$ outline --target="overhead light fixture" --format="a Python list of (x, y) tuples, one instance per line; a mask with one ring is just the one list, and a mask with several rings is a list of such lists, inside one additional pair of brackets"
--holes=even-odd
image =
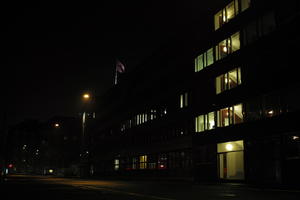
[(230, 144), (226, 144), (225, 148), (227, 149), (225, 150), (232, 151), (233, 149), (233, 145), (229, 143)]

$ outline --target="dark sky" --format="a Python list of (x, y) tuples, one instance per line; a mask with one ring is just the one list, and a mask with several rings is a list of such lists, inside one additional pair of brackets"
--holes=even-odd
[[(53, 1), (14, 1), (1, 6), (2, 36), (2, 53), (1, 66), (3, 70), (1, 74), (4, 88), (2, 96), (7, 96), (5, 106), (11, 124), (27, 118), (47, 119), (54, 115), (73, 115), (78, 113), (81, 93), (86, 90), (93, 90), (98, 96), (112, 86), (115, 67), (114, 63), (116, 58), (120, 59), (129, 70), (134, 67), (159, 47), (175, 38), (179, 38), (192, 30), (196, 23), (201, 23), (202, 15), (209, 11), (203, 4), (199, 5), (199, 1), (185, 3), (173, 1), (169, 4), (158, 1), (142, 1), (138, 2), (124, 1)], [(202, 29), (195, 29), (192, 34), (198, 34)]]

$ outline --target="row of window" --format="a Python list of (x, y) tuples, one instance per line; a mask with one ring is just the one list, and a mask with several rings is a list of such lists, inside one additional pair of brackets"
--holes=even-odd
[(180, 108), (183, 108), (188, 106), (188, 93), (187, 92), (185, 93), (180, 95)]
[(215, 30), (219, 29), (221, 27), (239, 14), (245, 10), (250, 7), (251, 0), (233, 0), (224, 8), (218, 12), (214, 15), (214, 22)]
[(171, 169), (186, 168), (190, 168), (192, 165), (192, 156), (191, 151), (187, 150), (183, 150), (185, 151), (175, 151), (164, 153), (153, 154), (136, 156), (137, 157), (125, 158), (116, 158), (114, 161), (114, 170), (119, 171), (117, 170), (122, 170), (153, 169)]
[[(153, 109), (149, 111), (151, 112), (147, 112), (140, 114), (136, 115), (133, 119), (128, 120), (121, 124), (120, 130), (122, 131), (126, 131), (125, 130), (133, 127), (147, 122), (155, 119), (158, 117), (161, 117), (167, 114), (167, 109), (165, 108), (157, 110)], [(184, 108), (188, 106), (188, 93), (186, 92), (182, 94), (181, 93), (179, 100), (179, 106), (180, 108)]]
[[(230, 37), (220, 42), (215, 48), (211, 48), (202, 54), (198, 56), (195, 60), (195, 72), (197, 72), (219, 60), (236, 51), (240, 49), (241, 46), (240, 41), (240, 34), (241, 33), (237, 32)], [(275, 16), (273, 12), (269, 12), (256, 20), (248, 24), (243, 30), (243, 40), (245, 45), (249, 44), (256, 40), (260, 37), (269, 33), (275, 29), (276, 25), (275, 20)]]
[(195, 118), (195, 132), (200, 132), (208, 130), (214, 129), (217, 127), (223, 127), (236, 124), (242, 123), (244, 119), (243, 109), (243, 105), (242, 104), (238, 104), (233, 106), (224, 108), (217, 111), (214, 111), (206, 114), (200, 115)]
[(252, 21), (243, 28), (243, 38), (240, 37), (240, 32), (235, 33), (228, 38), (220, 42), (214, 47), (209, 49), (205, 52), (195, 58), (195, 67), (194, 72), (198, 72), (217, 61), (224, 58), (230, 54), (240, 49), (241, 47), (241, 39), (243, 39), (243, 44), (246, 45), (250, 44), (257, 40), (261, 37), (268, 34), (273, 31), (276, 27), (276, 23), (275, 16), (274, 12), (269, 12), (258, 18), (256, 20)]
[(142, 113), (135, 116), (132, 119), (128, 120), (121, 124), (121, 131), (123, 131), (125, 130), (139, 125), (155, 119), (159, 116), (163, 116), (163, 115), (167, 114), (167, 110), (166, 109), (162, 109), (158, 111), (159, 110), (153, 109), (152, 109), (148, 112)]
[(300, 97), (297, 86), (281, 91), (277, 91), (271, 94), (259, 96), (248, 100), (242, 104), (238, 104), (230, 107), (225, 108), (215, 111), (200, 115), (195, 118), (195, 132), (200, 132), (213, 129), (217, 127), (223, 127), (227, 126), (241, 123), (245, 121), (253, 121), (276, 116), (284, 113), (298, 111), (300, 108), (299, 103)]
[(240, 49), (241, 45), (240, 44), (240, 32), (236, 32), (228, 38), (222, 41), (213, 48), (211, 48), (204, 53), (195, 58), (195, 72), (199, 72), (200, 71), (206, 67), (211, 65), (215, 62)]
[[(229, 90), (236, 87), (241, 84), (241, 70), (240, 68), (236, 68), (228, 72), (217, 77), (215, 81), (216, 90), (216, 94), (218, 94), (227, 90)], [(157, 111), (155, 110), (150, 110), (150, 113), (145, 113), (139, 114), (132, 119), (127, 121), (121, 125), (121, 131), (131, 128), (134, 126), (139, 125), (145, 123), (150, 120), (156, 119), (157, 115)], [(186, 92), (180, 95), (179, 104), (181, 109), (188, 106), (188, 93)], [(165, 109), (164, 108), (160, 115), (161, 116), (167, 114), (167, 110)]]
[(215, 79), (216, 93), (217, 94), (218, 94), (227, 90), (229, 90), (238, 86), (241, 85), (242, 81), (241, 74), (241, 70), (240, 68), (236, 68), (226, 73), (219, 76)]

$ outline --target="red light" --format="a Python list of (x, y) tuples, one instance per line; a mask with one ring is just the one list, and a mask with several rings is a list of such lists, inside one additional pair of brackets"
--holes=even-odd
[(11, 168), (13, 167), (13, 164), (9, 164), (8, 167)]

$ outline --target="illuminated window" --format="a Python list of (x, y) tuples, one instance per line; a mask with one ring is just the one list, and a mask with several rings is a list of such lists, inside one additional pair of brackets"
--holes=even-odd
[(144, 156), (140, 156), (139, 159), (139, 168), (142, 169), (146, 169), (147, 167), (147, 155), (142, 155)]
[(204, 68), (203, 59), (203, 55), (199, 55), (195, 60), (195, 72), (197, 72), (203, 69)]
[(234, 141), (222, 143), (218, 143), (217, 145), (218, 159), (219, 177), (220, 179), (239, 180), (243, 180), (244, 178), (244, 144), (243, 140), (239, 140), (241, 141)]
[(231, 107), (221, 109), (218, 111), (217, 112), (217, 126), (219, 127), (223, 127), (236, 124), (242, 123), (244, 119), (243, 112), (243, 106), (242, 104), (238, 104)]
[(195, 118), (195, 132), (201, 132), (205, 130), (205, 124), (204, 115), (201, 115)]
[(115, 159), (114, 162), (114, 170), (117, 170), (115, 171), (119, 170), (120, 166), (119, 159)]
[(229, 119), (230, 121), (230, 116), (229, 112), (230, 113), (228, 108), (225, 108), (220, 110), (216, 113), (218, 113), (217, 115), (218, 127), (224, 127), (229, 125), (230, 124)]
[(152, 109), (154, 110), (151, 110), (150, 116), (150, 120), (156, 119), (156, 110)]
[(187, 107), (188, 105), (188, 93), (183, 93), (185, 94), (181, 94), (180, 97), (180, 108)]
[(238, 124), (243, 122), (243, 109), (242, 104), (238, 104), (238, 105), (233, 106), (233, 124)]
[(235, 1), (230, 2), (226, 7), (215, 14), (214, 18), (215, 30), (219, 29), (221, 27), (235, 17), (238, 13), (238, 0), (233, 0)]
[(220, 42), (216, 47), (216, 60), (219, 60), (236, 51), (240, 49), (240, 33), (238, 32), (237, 32), (231, 36), (231, 37)]
[(195, 60), (195, 72), (201, 71), (204, 68), (213, 64), (214, 63), (213, 48), (211, 48), (204, 53), (198, 56)]
[(236, 87), (241, 84), (241, 72), (240, 68), (236, 68), (232, 70), (225, 74), (223, 74), (217, 77), (216, 80), (216, 94), (218, 94), (225, 91)]
[(210, 113), (203, 115), (201, 115), (195, 118), (195, 132), (201, 132), (206, 130), (210, 130), (215, 128), (215, 112), (210, 112)]
[(230, 45), (232, 45), (228, 48), (231, 48), (229, 53), (235, 52), (236, 51), (240, 49), (240, 33), (238, 32), (234, 34), (231, 36)]
[[(221, 27), (225, 24), (227, 23), (235, 17), (241, 12), (242, 12), (248, 8), (249, 8), (250, 4), (250, 0), (233, 0), (224, 8), (216, 13), (214, 16), (214, 22), (215, 30), (219, 29)], [(239, 4), (241, 5), (239, 8)]]
[(207, 117), (207, 129), (210, 130), (215, 128), (215, 116), (214, 112), (211, 112), (206, 115)]

